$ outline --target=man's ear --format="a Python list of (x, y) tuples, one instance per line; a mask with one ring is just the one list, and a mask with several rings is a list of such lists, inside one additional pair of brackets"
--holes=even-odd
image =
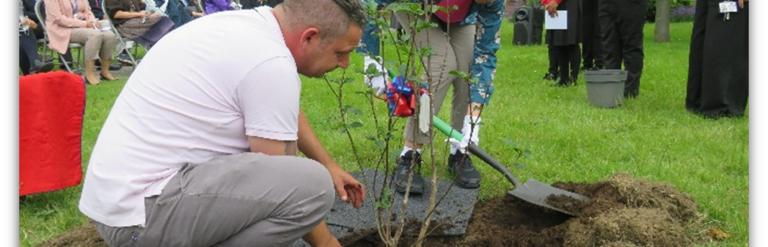
[(302, 45), (308, 45), (313, 42), (319, 42), (320, 37), (319, 34), (319, 29), (315, 27), (309, 27), (302, 32), (300, 38)]

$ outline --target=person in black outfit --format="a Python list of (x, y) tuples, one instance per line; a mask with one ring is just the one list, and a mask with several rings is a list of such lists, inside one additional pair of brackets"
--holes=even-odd
[(23, 75), (39, 72), (45, 72), (51, 70), (53, 66), (50, 62), (38, 60), (37, 45), (37, 40), (43, 38), (44, 36), (42, 28), (39, 24), (39, 21), (34, 11), (35, 0), (19, 0), (20, 17), (19, 18), (19, 61), (20, 69)]
[(746, 108), (749, 91), (749, 43), (748, 36), (749, 9), (747, 1), (739, 1), (737, 12), (727, 14), (719, 13), (719, 5), (722, 0), (697, 0), (690, 48), (686, 103), (686, 108), (690, 111), (711, 118), (742, 116)]
[(581, 20), (582, 27), (581, 31), (583, 68), (587, 70), (597, 70), (602, 68), (603, 64), (600, 59), (601, 45), (600, 43), (601, 39), (599, 30), (598, 13), (598, 0), (582, 0), (582, 16)]
[[(95, 18), (100, 20), (104, 20), (104, 14), (101, 7), (101, 0), (88, 0), (89, 5), (93, 14)], [(109, 69), (112, 71), (120, 70), (122, 68), (122, 64), (120, 63), (111, 63)], [(64, 56), (68, 61), (72, 61), (71, 59), (71, 55), (69, 50), (67, 50), (67, 52)], [(99, 67), (101, 66), (100, 61), (101, 60), (97, 58), (95, 62), (95, 66)]]
[[(579, 42), (581, 6), (581, 0), (541, 0), (542, 4), (550, 16), (556, 16), (558, 10), (566, 10), (568, 14), (567, 26), (567, 30), (547, 30), (546, 35), (546, 40), (552, 52), (549, 57), (555, 58), (559, 75), (557, 86), (565, 86), (574, 85), (578, 77), (581, 57), (579, 47)], [(550, 61), (550, 69), (552, 65), (552, 61)]]
[[(548, 57), (549, 65), (547, 73), (544, 75), (543, 79), (547, 80), (551, 80), (554, 81), (558, 79), (558, 61), (557, 59), (558, 55), (556, 49), (552, 44), (548, 44)], [(547, 43), (549, 43), (548, 40)]]
[(648, 4), (647, 0), (598, 0), (598, 13), (602, 42), (602, 56), (605, 69), (621, 69), (622, 61), (625, 68), (628, 72), (627, 79), (625, 84), (624, 97), (633, 98), (639, 96), (640, 80), (642, 72), (644, 55), (643, 50), (643, 28)]

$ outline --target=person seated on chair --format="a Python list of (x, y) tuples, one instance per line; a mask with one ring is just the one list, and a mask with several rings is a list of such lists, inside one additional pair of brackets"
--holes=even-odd
[(203, 0), (206, 15), (222, 11), (234, 10), (233, 1), (231, 0)]
[(18, 0), (20, 5), (19, 28), (19, 56), (20, 68), (23, 75), (27, 75), (33, 73), (50, 71), (53, 66), (51, 62), (38, 60), (37, 45), (38, 37), (43, 37), (42, 32), (42, 28), (39, 28), (38, 22), (39, 22), (34, 11), (34, 0)]
[(166, 12), (169, 17), (175, 24), (174, 28), (177, 28), (181, 26), (194, 19), (191, 12), (190, 13), (189, 7), (191, 7), (191, 2), (188, 0), (166, 0), (167, 6)]
[[(91, 11), (90, 7), (87, 0), (44, 0), (46, 17), (45, 21), (46, 31), (48, 35), (50, 48), (62, 54), (67, 53), (67, 49), (70, 42), (83, 45), (84, 61), (84, 72), (85, 78), (88, 83), (94, 85), (100, 83), (100, 79), (110, 80), (115, 80), (115, 77), (110, 73), (109, 66), (111, 64), (112, 54), (118, 42), (113, 32), (100, 30), (100, 24)], [(96, 74), (95, 61), (96, 58), (101, 58), (101, 69), (100, 77)]]
[(168, 1), (160, 0), (157, 1), (153, 0), (144, 0), (145, 6), (145, 11), (149, 12), (150, 13), (154, 13), (156, 12), (161, 14), (162, 15), (168, 15), (167, 13)]
[(123, 37), (137, 42), (147, 47), (151, 47), (162, 37), (172, 29), (174, 25), (169, 17), (156, 12), (151, 13), (145, 10), (146, 6), (145, 2), (141, 0), (105, 0), (105, 6), (107, 13), (117, 30)]

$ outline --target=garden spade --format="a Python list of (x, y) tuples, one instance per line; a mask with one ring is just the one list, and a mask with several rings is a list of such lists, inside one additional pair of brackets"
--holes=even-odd
[[(538, 181), (534, 179), (530, 179), (525, 183), (521, 183), (504, 165), (497, 161), (482, 149), (478, 147), (474, 144), (470, 143), (468, 147), (470, 152), (488, 164), (493, 168), (504, 175), (515, 187), (508, 194), (533, 204), (570, 215), (576, 215), (575, 213), (556, 205), (553, 205), (549, 202), (554, 198), (564, 198), (570, 200), (574, 200), (578, 203), (584, 203), (590, 200), (588, 197), (558, 188), (552, 186)], [(448, 136), (457, 140), (462, 140), (462, 136), (460, 132), (451, 128), (451, 126), (434, 115), (432, 119), (433, 125), (440, 131)]]

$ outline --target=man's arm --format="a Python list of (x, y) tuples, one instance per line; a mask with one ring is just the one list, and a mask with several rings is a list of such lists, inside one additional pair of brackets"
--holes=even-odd
[(256, 152), (263, 153), (269, 155), (290, 155), (294, 156), (297, 154), (296, 141), (281, 141), (268, 139), (257, 137), (249, 136), (248, 139), (250, 146), (251, 152)]
[(300, 111), (299, 115), (298, 124), (299, 125), (298, 132), (298, 149), (308, 157), (319, 162), (328, 168), (331, 168), (328, 166), (339, 166), (330, 156), (319, 141), (312, 130), (310, 125), (304, 114)]
[(364, 197), (364, 188), (360, 183), (345, 171), (333, 160), (317, 138), (312, 130), (310, 125), (304, 114), (300, 110), (298, 122), (299, 126), (298, 135), (298, 149), (308, 157), (324, 165), (329, 171), (332, 177), (335, 188), (338, 195), (343, 201), (352, 203), (354, 207), (359, 208), (362, 204)]
[(332, 235), (327, 225), (323, 219), (315, 228), (303, 237), (304, 240), (312, 246), (319, 247), (332, 247), (341, 246), (337, 239)]

